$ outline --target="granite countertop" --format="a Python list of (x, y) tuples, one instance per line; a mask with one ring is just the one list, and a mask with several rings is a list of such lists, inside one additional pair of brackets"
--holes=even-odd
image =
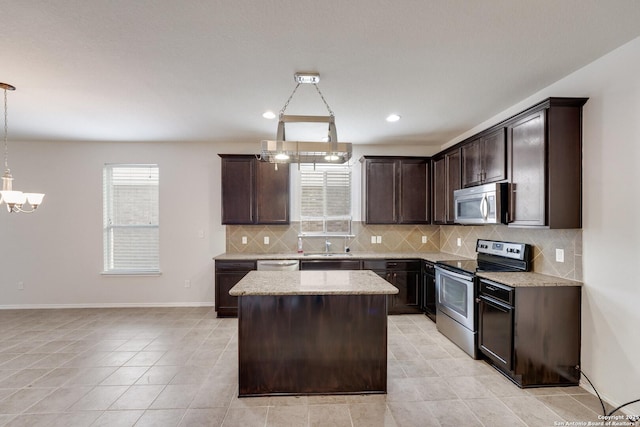
[(503, 284), (514, 287), (536, 287), (559, 286), (583, 286), (582, 282), (562, 278), (533, 272), (478, 272), (475, 274), (479, 277), (484, 278)]
[(447, 260), (465, 260), (469, 258), (442, 252), (369, 252), (332, 253), (330, 256), (312, 253), (302, 254), (293, 252), (291, 253), (261, 254), (253, 253), (225, 253), (215, 257), (214, 260), (227, 260), (231, 261), (240, 260), (271, 260), (288, 259), (311, 260), (322, 259), (331, 260), (354, 259), (419, 259), (435, 262)]
[(398, 294), (398, 289), (376, 274), (368, 270), (349, 270), (331, 271), (251, 271), (230, 290), (229, 294), (233, 296), (280, 295), (361, 295), (384, 294)]

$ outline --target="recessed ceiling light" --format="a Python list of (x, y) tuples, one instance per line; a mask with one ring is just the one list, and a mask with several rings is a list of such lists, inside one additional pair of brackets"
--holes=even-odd
[(274, 112), (270, 111), (267, 111), (262, 114), (262, 116), (266, 119), (273, 119), (277, 116), (276, 115)]
[(401, 116), (397, 114), (389, 114), (391, 115), (387, 116), (386, 121), (391, 122), (396, 122), (400, 120)]

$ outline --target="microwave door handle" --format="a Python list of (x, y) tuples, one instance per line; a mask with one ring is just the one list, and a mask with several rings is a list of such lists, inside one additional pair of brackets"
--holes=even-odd
[(488, 203), (487, 198), (485, 193), (482, 198), (480, 207), (482, 216), (484, 220), (487, 220), (488, 214)]

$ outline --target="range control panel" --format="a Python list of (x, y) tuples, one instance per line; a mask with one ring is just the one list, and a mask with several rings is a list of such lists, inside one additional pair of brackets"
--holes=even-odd
[(482, 253), (520, 260), (524, 260), (525, 254), (526, 244), (522, 243), (503, 242), (497, 241), (478, 239), (476, 249), (477, 253)]

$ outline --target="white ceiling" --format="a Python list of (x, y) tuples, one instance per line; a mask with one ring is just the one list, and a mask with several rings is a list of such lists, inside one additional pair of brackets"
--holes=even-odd
[[(0, 26), (0, 81), (15, 85), (18, 91), (9, 93), (9, 138), (17, 140), (194, 141), (257, 141), (275, 137), (276, 123), (260, 116), (266, 110), (279, 111), (295, 86), (292, 75), (297, 71), (318, 71), (321, 75), (320, 87), (335, 114), (339, 141), (368, 143), (440, 145), (619, 46), (640, 35), (640, 1), (634, 0), (430, 0), (227, 0), (0, 0), (2, 19)], [(287, 114), (323, 114), (327, 111), (312, 86), (302, 86), (287, 110)], [(384, 118), (393, 111), (403, 117), (398, 123), (387, 123)]]

